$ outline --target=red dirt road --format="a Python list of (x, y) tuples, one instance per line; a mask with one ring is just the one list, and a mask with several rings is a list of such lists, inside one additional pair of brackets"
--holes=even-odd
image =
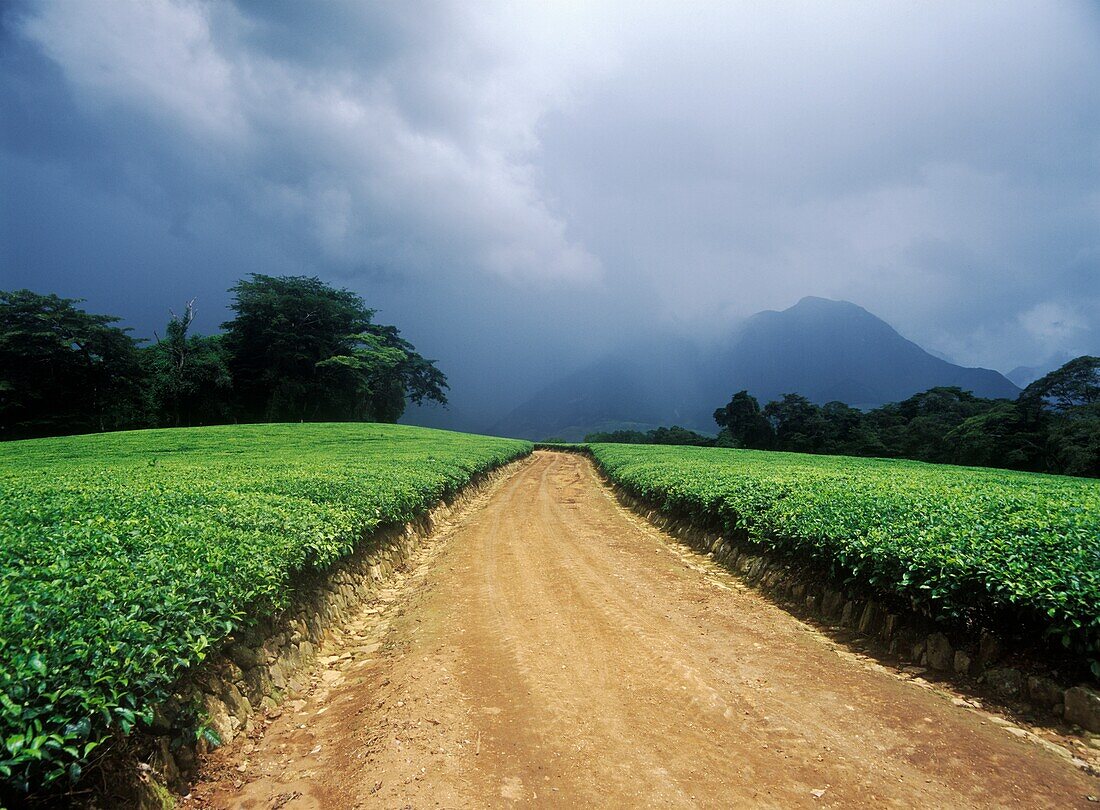
[(323, 658), (312, 695), (287, 705), (262, 736), (217, 754), (189, 802), (190, 806), (264, 808), (576, 806), (777, 807), (1098, 807), (1088, 797), (1100, 795), (1100, 781), (1074, 766), (1064, 752), (991, 715), (952, 704), (950, 697), (914, 683), (847, 651), (621, 507), (584, 457), (539, 452), (481, 495), (454, 525), (427, 546), (387, 596), (350, 628), (350, 638)]

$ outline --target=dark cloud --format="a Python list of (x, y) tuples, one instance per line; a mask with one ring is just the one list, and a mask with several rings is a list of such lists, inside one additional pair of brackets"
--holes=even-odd
[(813, 294), (852, 299), (891, 321), (907, 335), (961, 362), (1010, 369), (1066, 352), (1100, 352), (1100, 17), (1089, 3), (493, 4), (203, 3), (12, 3), (0, 10), (0, 272), (4, 286), (26, 286), (86, 297), (94, 308), (120, 313), (146, 335), (183, 301), (197, 296), (202, 328), (213, 329), (225, 316), (226, 287), (247, 272), (308, 272), (357, 290), (452, 374), (456, 401), (467, 410), (502, 410), (545, 379), (603, 351), (662, 329), (715, 340), (739, 317)]

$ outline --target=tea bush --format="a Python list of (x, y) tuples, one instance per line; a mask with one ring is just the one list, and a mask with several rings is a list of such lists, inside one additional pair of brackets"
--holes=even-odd
[(0, 443), (0, 777), (26, 790), (67, 777), (76, 780), (88, 760), (114, 734), (125, 734), (150, 715), (182, 672), (198, 663), (237, 626), (285, 606), (295, 571), (323, 568), (351, 552), (358, 540), (381, 523), (407, 521), (475, 476), (531, 450), (529, 443), (394, 425), (343, 423), (239, 426), (141, 431)]

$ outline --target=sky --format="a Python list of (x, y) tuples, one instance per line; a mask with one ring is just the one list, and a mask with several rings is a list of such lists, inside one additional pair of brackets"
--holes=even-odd
[(717, 342), (743, 317), (814, 295), (858, 302), (925, 347), (962, 364), (1009, 370), (1100, 349), (1100, 5), (1087, 2), (750, 2), (358, 3), (13, 0), (0, 7), (0, 285), (84, 298), (92, 311), (113, 313), (145, 337), (194, 298), (200, 331), (213, 332), (227, 316), (228, 287), (248, 272), (313, 275), (358, 292), (450, 376), (455, 410), (504, 410), (542, 384), (614, 348), (668, 333)]

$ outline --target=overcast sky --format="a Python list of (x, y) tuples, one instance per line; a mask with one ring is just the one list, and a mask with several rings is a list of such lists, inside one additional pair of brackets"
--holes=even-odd
[(409, 3), (139, 2), (5, 2), (0, 9), (0, 284), (87, 298), (89, 309), (120, 314), (144, 336), (194, 296), (204, 332), (225, 319), (226, 287), (247, 272), (314, 274), (357, 291), (450, 374), (458, 402), (507, 401), (609, 346), (661, 328), (714, 340), (744, 315), (814, 295), (852, 300), (886, 319), (908, 337), (963, 364), (1008, 370), (1063, 354), (1100, 353), (1100, 5), (1084, 2), (724, 3)]

